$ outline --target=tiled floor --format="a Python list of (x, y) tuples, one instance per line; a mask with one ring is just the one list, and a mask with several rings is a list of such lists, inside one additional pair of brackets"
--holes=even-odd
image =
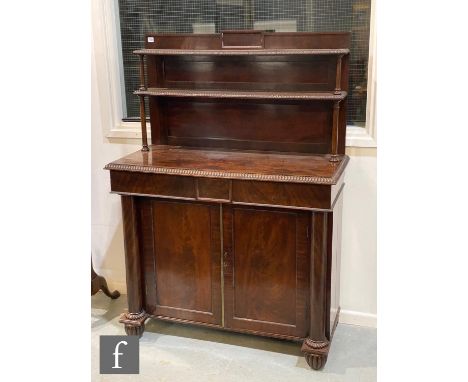
[(100, 292), (92, 298), (92, 381), (109, 381), (200, 382), (246, 382), (325, 381), (330, 382), (341, 381), (350, 382), (359, 381), (368, 382), (376, 380), (376, 329), (339, 324), (335, 333), (327, 364), (323, 370), (318, 372), (311, 370), (300, 353), (300, 344), (286, 341), (277, 340), (152, 320), (147, 321), (145, 333), (140, 341), (140, 375), (99, 375), (99, 335), (125, 335), (123, 326), (118, 323), (118, 316), (126, 308), (126, 295), (112, 301)]

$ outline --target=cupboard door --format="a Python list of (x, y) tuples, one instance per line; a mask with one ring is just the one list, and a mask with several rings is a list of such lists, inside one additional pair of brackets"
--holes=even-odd
[(274, 334), (284, 337), (305, 337), (307, 333), (309, 282), (309, 213), (300, 211), (232, 206), (223, 206), (223, 266), (224, 274), (225, 326), (234, 329)]
[(212, 324), (221, 324), (221, 267), (220, 214), (219, 206), (213, 205), (179, 201), (167, 201), (154, 199), (146, 202), (151, 210), (147, 212), (149, 219), (144, 219), (149, 224), (143, 224), (143, 236), (150, 237), (151, 240), (144, 240), (147, 248), (143, 248), (146, 297), (146, 305), (149, 312), (154, 315)]

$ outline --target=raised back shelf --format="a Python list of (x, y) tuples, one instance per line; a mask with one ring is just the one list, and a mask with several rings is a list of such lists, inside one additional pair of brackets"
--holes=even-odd
[(215, 51), (243, 50), (250, 51), (262, 49), (267, 50), (339, 50), (343, 49), (349, 52), (350, 42), (350, 34), (344, 32), (322, 33), (298, 32), (267, 32), (256, 30), (233, 30), (212, 34), (163, 34), (151, 33), (146, 35), (145, 44), (145, 49), (169, 49), (191, 51), (200, 51), (204, 50)]
[(332, 158), (339, 161), (338, 154), (344, 154), (348, 73), (349, 33), (269, 33), (258, 31), (229, 31), (218, 34), (150, 34), (146, 36), (145, 48), (134, 52), (140, 56), (141, 84), (135, 94), (141, 97), (142, 121), (145, 115), (143, 97), (149, 97), (152, 145), (162, 144), (244, 150), (265, 150), (302, 153), (333, 154)]

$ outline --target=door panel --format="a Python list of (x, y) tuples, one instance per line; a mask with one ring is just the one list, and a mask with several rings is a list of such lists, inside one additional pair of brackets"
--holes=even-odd
[(225, 318), (225, 326), (235, 329), (244, 329), (287, 336), (304, 337), (307, 332), (307, 309), (309, 277), (308, 257), (309, 249), (308, 228), (309, 230), (308, 213), (291, 210), (280, 210), (260, 208), (225, 206), (223, 214)]
[[(221, 324), (221, 255), (219, 207), (215, 205), (175, 201), (155, 200), (150, 201), (152, 222), (151, 236), (153, 251), (144, 251), (151, 260), (145, 259), (146, 301), (147, 308), (152, 314), (213, 324)], [(145, 223), (143, 227), (142, 234), (149, 230)], [(148, 244), (148, 239), (143, 241)]]

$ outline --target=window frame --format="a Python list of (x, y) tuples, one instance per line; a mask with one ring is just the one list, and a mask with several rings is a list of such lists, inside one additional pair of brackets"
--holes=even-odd
[[(120, 23), (118, 9), (118, 0), (92, 1), (92, 35), (93, 39), (92, 56), (97, 74), (97, 83), (99, 94), (99, 103), (105, 138), (110, 140), (121, 139), (139, 140), (141, 137), (140, 122), (122, 121), (126, 104), (124, 89), (124, 82), (122, 52), (120, 37)], [(376, 106), (376, 53), (375, 0), (371, 0), (371, 10), (367, 91), (366, 122), (365, 127), (347, 125), (346, 147), (377, 147), (377, 137), (375, 112)], [(152, 136), (148, 127), (148, 138)]]

